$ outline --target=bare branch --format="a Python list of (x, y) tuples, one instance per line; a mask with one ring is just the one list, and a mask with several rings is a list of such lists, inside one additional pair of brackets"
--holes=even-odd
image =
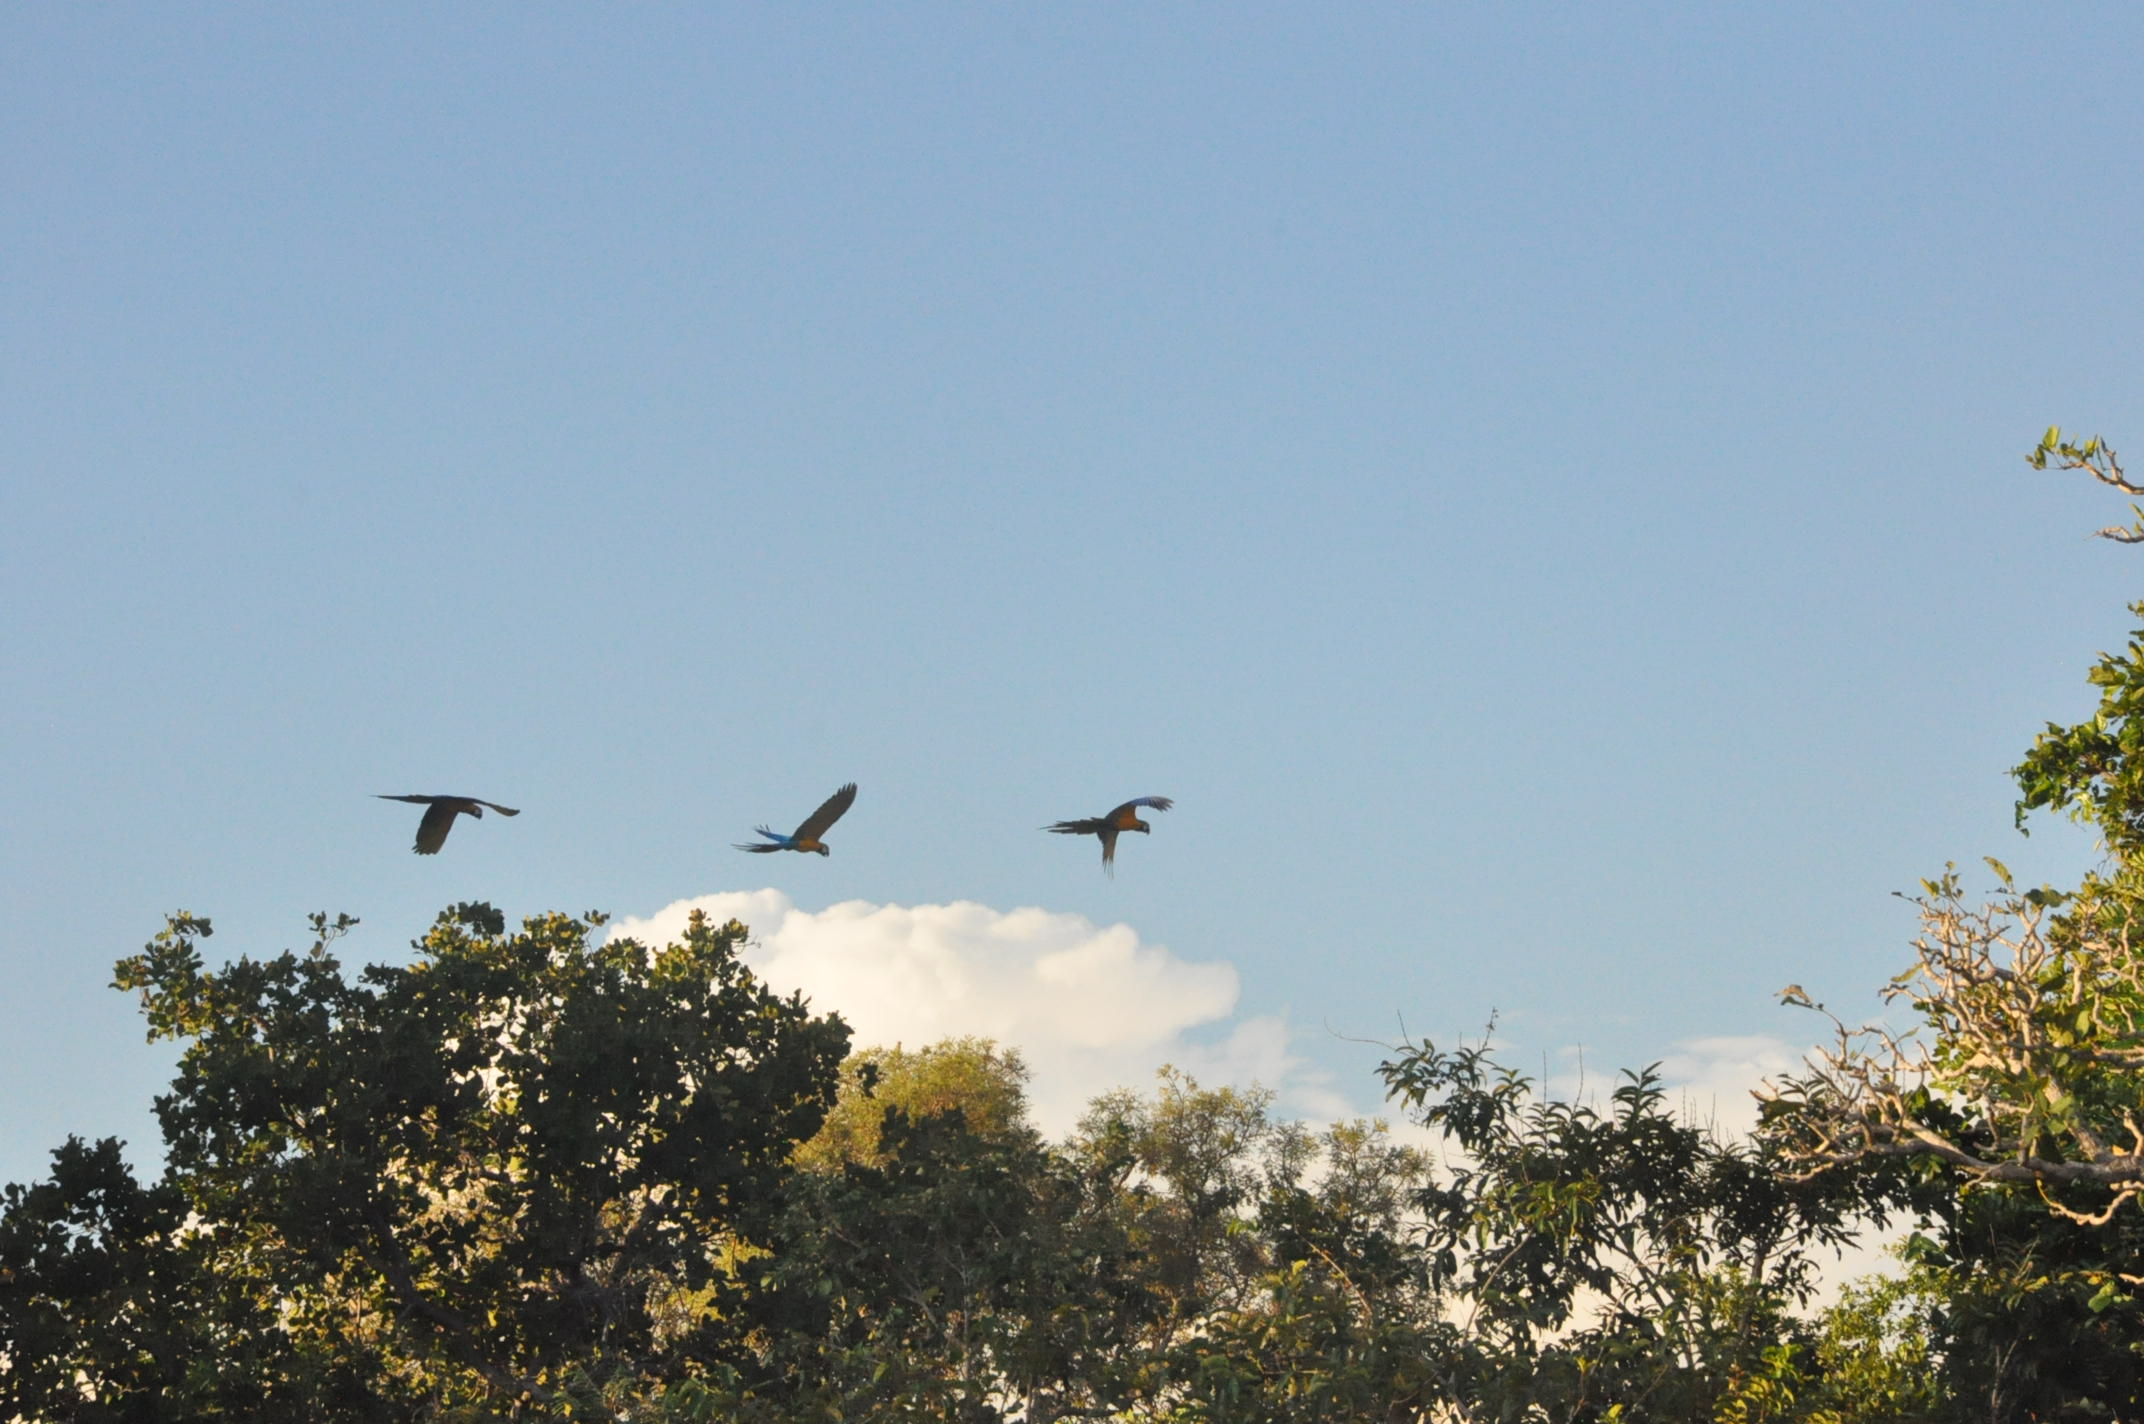
[[(2041, 896), (2010, 893), (1988, 905), (1968, 907), (1951, 873), (1914, 900), (1922, 916), (1914, 965), (1885, 988), (1884, 998), (1910, 1004), (1921, 1024), (1903, 1035), (1879, 1024), (1852, 1028), (1797, 993), (1783, 998), (1831, 1019), (1834, 1043), (1810, 1055), (1800, 1074), (1764, 1088), (1769, 1126), (1803, 1178), (1858, 1161), (1918, 1156), (1939, 1158), (1975, 1182), (2033, 1184), (2067, 1220), (2101, 1225), (2144, 1191), (2144, 1111), (2134, 1100), (2107, 1102), (2107, 1068), (2144, 1068), (2144, 959), (2130, 939), (2127, 916), (2084, 903), (2054, 926)], [(2066, 1205), (2049, 1194), (2053, 1187), (2113, 1194), (2088, 1208)]]

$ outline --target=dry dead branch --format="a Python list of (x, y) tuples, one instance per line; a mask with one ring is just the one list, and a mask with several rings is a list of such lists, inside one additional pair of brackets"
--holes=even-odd
[[(2144, 1190), (2144, 1135), (2135, 1070), (2144, 1068), (2144, 966), (2121, 914), (2100, 914), (2088, 903), (2056, 915), (2059, 897), (2011, 892), (1976, 908), (1965, 903), (1951, 874), (1914, 900), (1922, 915), (1914, 965), (1886, 986), (1885, 1001), (1910, 1005), (1920, 1023), (1901, 1033), (1879, 1023), (1852, 1027), (1793, 989), (1784, 999), (1826, 1013), (1834, 1042), (1810, 1055), (1801, 1074), (1765, 1087), (1768, 1122), (1804, 1176), (1870, 1158), (1927, 1155), (1946, 1161), (1974, 1182), (2035, 1184), (2056, 1212), (2074, 1221), (2101, 1225)], [(2064, 1190), (2091, 1196), (2089, 1206), (2070, 1205), (2058, 1198)]]

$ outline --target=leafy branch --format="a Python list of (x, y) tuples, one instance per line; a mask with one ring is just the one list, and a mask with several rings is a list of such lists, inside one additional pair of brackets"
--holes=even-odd
[[(2032, 1183), (2059, 1215), (2079, 1223), (2102, 1224), (2144, 1190), (2144, 1125), (2129, 1074), (2144, 1067), (2144, 961), (2132, 940), (2128, 915), (2096, 896), (2079, 903), (2047, 889), (2016, 892), (2006, 869), (1991, 859), (2003, 891), (1991, 904), (1968, 905), (1953, 869), (1912, 898), (1922, 917), (1914, 964), (1885, 986), (1884, 1000), (1909, 1004), (1922, 1023), (1903, 1034), (1877, 1024), (1851, 1028), (1791, 986), (1782, 1001), (1823, 1013), (1833, 1024), (1834, 1042), (1811, 1055), (1804, 1072), (1765, 1089), (1767, 1126), (1802, 1176), (1871, 1159), (1928, 1156), (1942, 1160), (1974, 1183)], [(2062, 1202), (2049, 1189), (2084, 1190), (2096, 1199), (2086, 1206)]]
[[(2096, 435), (2079, 444), (2064, 439), (2059, 426), (2051, 426), (2026, 460), (2036, 469), (2045, 470), (2051, 459), (2059, 470), (2084, 470), (2102, 483), (2131, 496), (2144, 496), (2144, 486), (2127, 481), (2115, 451)], [(2144, 543), (2144, 507), (2131, 504), (2137, 519), (2131, 526), (2110, 526), (2097, 531), (2097, 536), (2124, 543)]]

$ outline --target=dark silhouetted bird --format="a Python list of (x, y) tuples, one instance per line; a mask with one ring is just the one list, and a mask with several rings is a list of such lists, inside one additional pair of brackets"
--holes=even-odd
[(768, 838), (764, 843), (738, 843), (736, 849), (757, 853), (771, 853), (784, 850), (817, 853), (826, 857), (831, 851), (819, 838), (850, 808), (856, 797), (857, 785), (850, 783), (843, 786), (829, 797), (788, 836), (783, 836), (762, 825), (755, 827), (755, 833)]
[(402, 795), (380, 794), (378, 798), (426, 805), (427, 809), (419, 824), (413, 849), (418, 854), (434, 854), (441, 849), (458, 814), (465, 813), (477, 818), (482, 818), (484, 807), (509, 817), (519, 815), (519, 810), (471, 798), (442, 795)]
[(1113, 875), (1114, 854), (1118, 835), (1124, 831), (1150, 832), (1150, 825), (1137, 817), (1136, 810), (1143, 807), (1161, 811), (1168, 811), (1173, 803), (1169, 797), (1147, 796), (1129, 800), (1100, 817), (1056, 822), (1044, 828), (1051, 832), (1074, 835), (1095, 834), (1101, 838), (1103, 866), (1106, 872)]

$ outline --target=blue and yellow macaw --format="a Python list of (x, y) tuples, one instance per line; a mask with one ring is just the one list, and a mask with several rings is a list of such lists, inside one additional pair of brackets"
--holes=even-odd
[(1140, 807), (1165, 812), (1174, 804), (1169, 797), (1145, 796), (1129, 800), (1100, 817), (1056, 822), (1042, 829), (1061, 834), (1095, 834), (1100, 837), (1102, 846), (1102, 862), (1106, 873), (1113, 875), (1114, 854), (1118, 834), (1128, 831), (1150, 833), (1151, 826), (1135, 814)]
[(793, 834), (784, 836), (763, 825), (755, 827), (755, 833), (769, 839), (763, 843), (738, 843), (735, 848), (755, 853), (770, 853), (781, 851), (815, 852), (825, 857), (831, 852), (820, 838), (850, 807), (857, 795), (857, 786), (850, 782), (835, 792), (798, 826)]
[(416, 853), (430, 855), (440, 850), (459, 813), (481, 818), (486, 807), (508, 817), (519, 815), (518, 810), (472, 798), (444, 795), (409, 794), (405, 795), (379, 794), (377, 799), (388, 799), (424, 805), (428, 808), (420, 821), (413, 848)]

